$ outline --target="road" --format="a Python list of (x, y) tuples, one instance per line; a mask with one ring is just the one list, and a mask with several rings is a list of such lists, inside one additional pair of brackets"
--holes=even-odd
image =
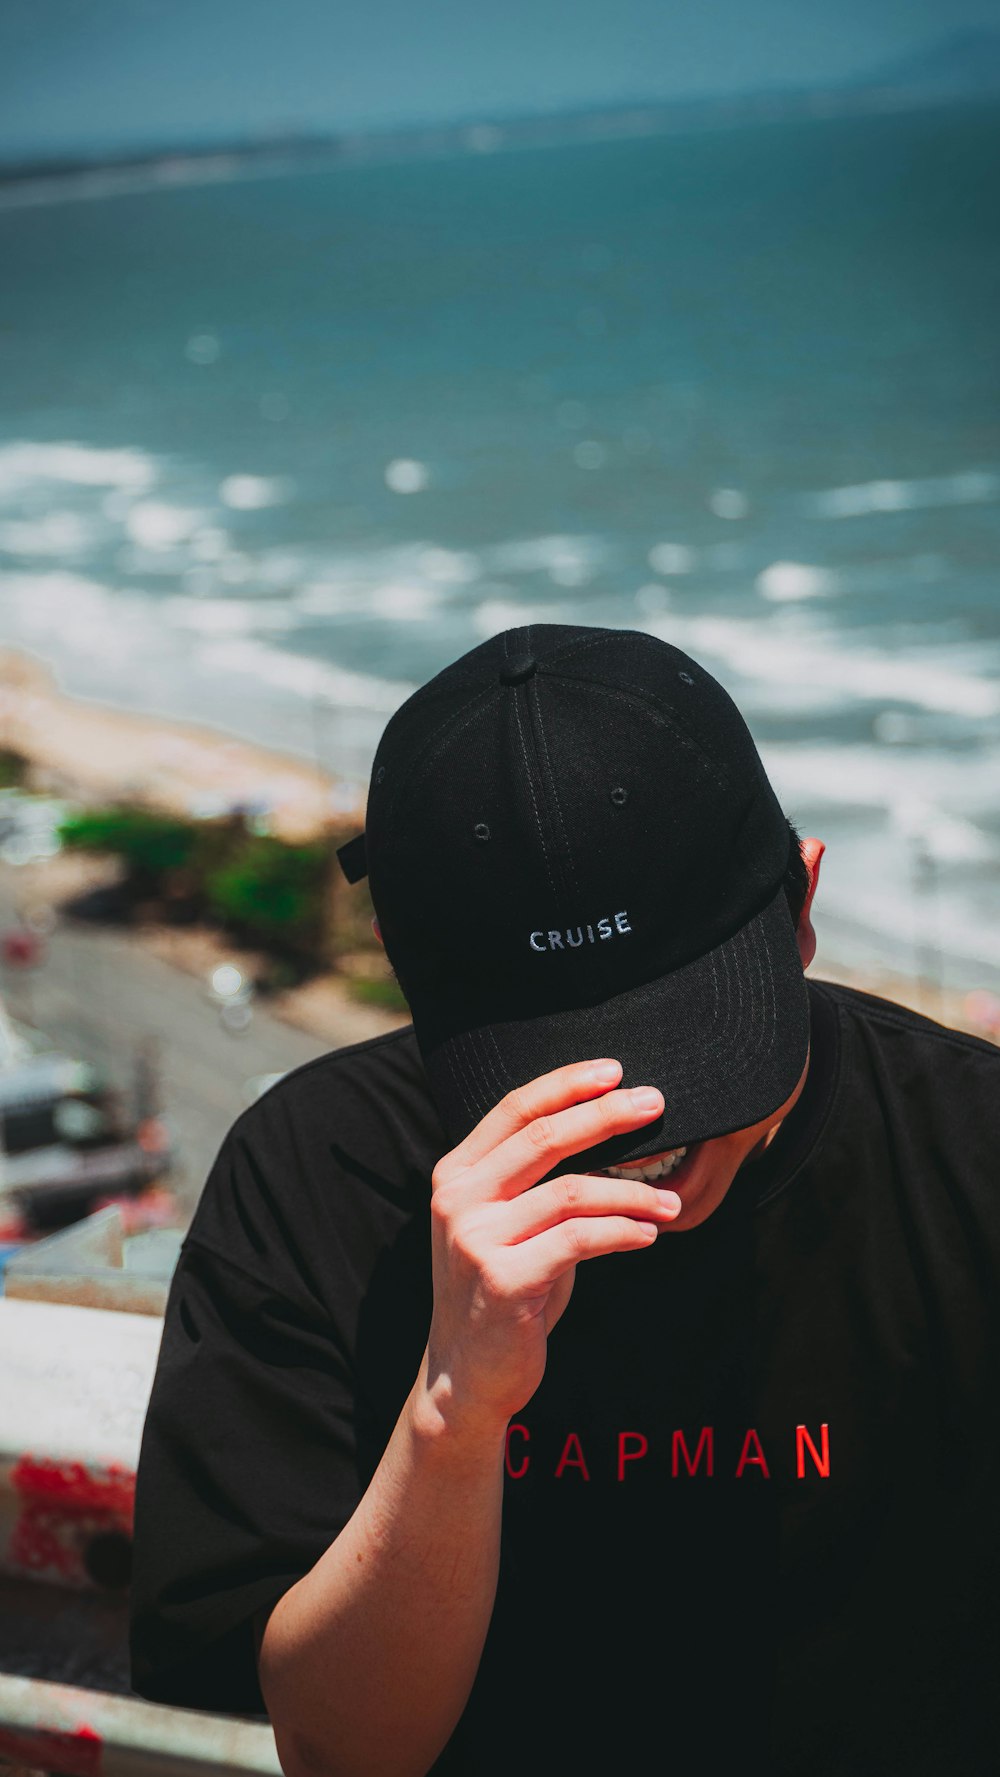
[[(224, 1134), (252, 1096), (247, 1083), (258, 1075), (287, 1070), (328, 1051), (332, 1044), (281, 1022), (257, 1004), (247, 1032), (228, 1035), (202, 983), (153, 956), (128, 932), (62, 919), (47, 942), (45, 962), (35, 968), (19, 968), (0, 962), (0, 992), (13, 1018), (40, 1029), (55, 1045), (107, 1069), (118, 1084), (131, 1092), (135, 1084), (137, 1060), (144, 1047), (152, 1056), (157, 1072), (161, 1105), (177, 1143), (179, 1164), (171, 1180), (187, 1222)], [(16, 870), (0, 865), (0, 932), (14, 928), (21, 887)]]

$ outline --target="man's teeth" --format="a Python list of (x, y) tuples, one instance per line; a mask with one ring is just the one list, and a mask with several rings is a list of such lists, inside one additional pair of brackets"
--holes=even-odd
[(687, 1147), (681, 1147), (643, 1166), (626, 1166), (610, 1167), (606, 1169), (608, 1176), (627, 1179), (641, 1178), (645, 1181), (650, 1182), (675, 1170), (687, 1152)]

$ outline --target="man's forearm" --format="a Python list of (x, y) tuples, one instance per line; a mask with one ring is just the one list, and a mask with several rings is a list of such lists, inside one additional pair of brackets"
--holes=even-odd
[(432, 1404), (423, 1368), (371, 1483), (351, 1520), (317, 1564), (280, 1599), (268, 1622), (259, 1654), (260, 1681), (284, 1770), (294, 1777), (422, 1777), (447, 1742), (472, 1688), (494, 1604), (498, 1569), (503, 1482), (503, 1427), (456, 1428)]
[(471, 1691), (494, 1605), (499, 1563), (506, 1423), (535, 1393), (544, 1374), (548, 1336), (566, 1309), (580, 1261), (647, 1247), (682, 1207), (678, 1195), (645, 1182), (594, 1175), (548, 1177), (557, 1163), (663, 1113), (663, 1094), (653, 1089), (610, 1090), (623, 1075), (619, 1061), (602, 1059), (567, 1065), (508, 1094), (433, 1170), (430, 1216), (433, 1307), (427, 1355), (375, 1475), (350, 1523), (311, 1570), (278, 1602), (267, 1625), (260, 1654), (261, 1687), (288, 1777), (422, 1777), (447, 1743)]

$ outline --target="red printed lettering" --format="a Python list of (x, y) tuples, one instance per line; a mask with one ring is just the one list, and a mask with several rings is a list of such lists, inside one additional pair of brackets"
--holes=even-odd
[(591, 1478), (577, 1433), (570, 1433), (567, 1437), (562, 1453), (555, 1471), (555, 1478), (561, 1478), (567, 1468), (576, 1468), (587, 1482)]
[(511, 1439), (514, 1433), (520, 1434), (526, 1443), (530, 1443), (530, 1433), (527, 1427), (520, 1423), (512, 1422), (507, 1429), (505, 1444), (505, 1463), (507, 1474), (513, 1479), (521, 1479), (526, 1473), (530, 1464), (530, 1455), (526, 1450), (519, 1466), (515, 1468), (511, 1460)]
[(674, 1430), (672, 1440), (672, 1476), (676, 1478), (679, 1473), (679, 1463), (682, 1456), (688, 1474), (692, 1476), (696, 1473), (703, 1454), (706, 1454), (706, 1475), (711, 1478), (714, 1473), (714, 1427), (707, 1426), (702, 1428), (694, 1456), (691, 1457), (683, 1431)]
[(805, 1450), (807, 1445), (812, 1460), (819, 1475), (825, 1478), (830, 1476), (829, 1425), (825, 1422), (820, 1426), (821, 1438), (821, 1451), (817, 1451), (816, 1446), (805, 1425), (801, 1424), (796, 1426), (796, 1470), (798, 1478), (803, 1478), (805, 1470)]
[[(744, 1468), (750, 1464), (757, 1466), (765, 1477), (770, 1478), (770, 1473), (758, 1435), (754, 1429), (750, 1428), (747, 1432), (744, 1441), (742, 1450), (736, 1470), (736, 1478), (741, 1478)], [(751, 1444), (757, 1453), (751, 1454)]]
[[(648, 1441), (644, 1434), (637, 1432), (621, 1432), (618, 1436), (617, 1478), (620, 1483), (624, 1478), (625, 1466), (626, 1462), (635, 1461), (645, 1457), (648, 1451)], [(627, 1446), (629, 1439), (633, 1441), (636, 1447), (630, 1451)]]

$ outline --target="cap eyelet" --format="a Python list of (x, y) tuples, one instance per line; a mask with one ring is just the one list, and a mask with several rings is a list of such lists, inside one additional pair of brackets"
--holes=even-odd
[(624, 806), (628, 798), (628, 790), (622, 786), (615, 786), (610, 793), (610, 799), (613, 805), (619, 807)]
[(483, 822), (479, 822), (474, 828), (474, 834), (476, 839), (481, 842), (489, 841), (491, 835), (489, 826)]
[(684, 671), (679, 671), (678, 676), (680, 680), (689, 685), (693, 685), (694, 681), (693, 676)]

